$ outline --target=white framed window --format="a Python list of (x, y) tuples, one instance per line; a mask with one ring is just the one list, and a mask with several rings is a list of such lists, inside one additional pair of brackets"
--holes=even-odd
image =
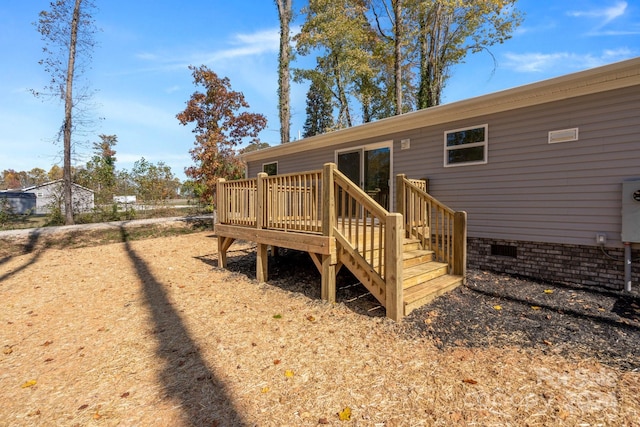
[(270, 176), (273, 175), (277, 175), (278, 173), (278, 163), (276, 160), (275, 162), (265, 163), (262, 166), (262, 171), (266, 173)]
[(445, 131), (444, 134), (444, 166), (446, 167), (470, 165), (487, 163), (488, 159), (488, 124), (475, 126)]

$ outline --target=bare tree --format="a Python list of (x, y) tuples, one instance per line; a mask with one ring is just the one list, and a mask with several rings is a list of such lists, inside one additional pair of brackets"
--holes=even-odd
[(280, 24), (280, 39), (279, 62), (279, 109), (280, 127), (281, 143), (286, 143), (290, 141), (290, 120), (291, 116), (290, 105), (290, 68), (291, 56), (290, 33), (290, 23), (292, 19), (292, 0), (275, 0), (278, 9)]
[[(63, 139), (63, 193), (65, 213), (65, 225), (73, 224), (72, 184), (71, 169), (72, 137), (74, 129), (74, 112), (80, 101), (87, 97), (85, 92), (78, 96), (74, 93), (74, 83), (77, 77), (83, 70), (94, 46), (93, 35), (95, 31), (94, 21), (90, 12), (95, 7), (91, 0), (58, 0), (50, 2), (50, 11), (40, 11), (37, 29), (45, 43), (43, 50), (46, 58), (39, 62), (52, 77), (49, 86), (45, 88), (48, 95), (59, 97), (64, 100), (64, 119), (59, 134)], [(41, 94), (35, 91), (36, 96)]]

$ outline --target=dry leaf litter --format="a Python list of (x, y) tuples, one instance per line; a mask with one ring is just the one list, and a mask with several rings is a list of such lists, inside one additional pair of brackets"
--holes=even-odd
[[(383, 308), (342, 274), (337, 305), (319, 300), (319, 275), (287, 271), (301, 262), (295, 257), (272, 258), (270, 284), (255, 282), (255, 252), (251, 243), (235, 243), (230, 250), (229, 270), (217, 269), (215, 236), (209, 231), (194, 234), (70, 249), (37, 248), (29, 253), (0, 259), (0, 347), (0, 426), (121, 426), (132, 425), (213, 426), (447, 426), (451, 425), (514, 426), (640, 425), (640, 372), (581, 354), (577, 356), (493, 338), (479, 346), (469, 346), (460, 330), (444, 330), (438, 338), (433, 325), (445, 318), (446, 306), (425, 306), (399, 325), (386, 319)], [(638, 325), (631, 319), (629, 333), (638, 342)], [(445, 339), (449, 332), (460, 335), (452, 342)], [(511, 308), (500, 300), (502, 316)], [(498, 303), (486, 301), (488, 309)]]

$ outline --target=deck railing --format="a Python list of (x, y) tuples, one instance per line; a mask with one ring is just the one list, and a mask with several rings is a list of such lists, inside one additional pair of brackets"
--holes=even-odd
[(304, 232), (321, 233), (322, 195), (322, 170), (291, 174), (270, 176), (259, 174), (257, 185), (264, 186), (265, 207), (263, 211), (264, 216), (262, 224), (265, 228), (285, 231), (290, 230)]
[(404, 174), (398, 174), (396, 181), (396, 203), (398, 212), (403, 215), (406, 237), (419, 239), (423, 248), (434, 251), (435, 260), (447, 263), (450, 267), (450, 273), (464, 276), (466, 268), (466, 212), (457, 212), (446, 206), (424, 191), (423, 186), (416, 185), (416, 180), (407, 179)]
[[(386, 308), (388, 317), (396, 319), (402, 316), (403, 289), (402, 244), (405, 237), (419, 238), (424, 248), (433, 250), (437, 261), (448, 263), (451, 273), (464, 276), (466, 263), (466, 213), (454, 211), (439, 202), (427, 193), (425, 181), (407, 179), (405, 175), (398, 175), (396, 182), (396, 205), (399, 213), (390, 213), (338, 170), (334, 163), (327, 163), (322, 170), (273, 176), (261, 172), (257, 178), (232, 181), (219, 180), (217, 190), (217, 213), (219, 223), (260, 229), (264, 235), (269, 230), (314, 234), (334, 242), (340, 252), (339, 256), (334, 249), (328, 256), (324, 255), (321, 262), (314, 258), (319, 269), (330, 271), (328, 266), (343, 262)], [(333, 291), (323, 290), (328, 298)]]
[(323, 171), (324, 185), (332, 190), (325, 193), (328, 204), (324, 211), (326, 216), (323, 222), (325, 234), (335, 237), (345, 255), (350, 270), (386, 308), (387, 316), (396, 320), (402, 317), (403, 310), (402, 265), (402, 245), (403, 237), (401, 216), (396, 213), (390, 213), (337, 169), (334, 163), (325, 164)]
[(383, 280), (386, 276), (384, 263), (386, 218), (389, 213), (338, 170), (334, 170), (334, 180), (336, 200), (336, 220), (335, 229), (348, 243), (373, 269)]
[(224, 179), (219, 179), (216, 189), (217, 195), (217, 203), (216, 205), (218, 222), (225, 224), (247, 226), (256, 226), (257, 186), (257, 178), (228, 181)]
[(400, 215), (388, 212), (339, 171), (333, 163), (327, 163), (323, 170), (272, 176), (260, 173), (257, 178), (234, 181), (219, 180), (217, 190), (217, 205), (218, 221), (223, 224), (244, 226), (270, 230), (289, 231), (316, 234), (335, 238), (349, 263), (348, 267), (386, 308), (388, 316), (396, 319), (402, 316), (402, 221)]
[(406, 180), (413, 184), (420, 189), (425, 192), (427, 192), (427, 181), (422, 179), (408, 179)]

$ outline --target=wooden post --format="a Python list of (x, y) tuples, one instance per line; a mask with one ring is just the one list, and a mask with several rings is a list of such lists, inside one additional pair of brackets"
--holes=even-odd
[(406, 174), (396, 174), (396, 184), (395, 188), (396, 192), (396, 201), (395, 212), (397, 212), (404, 216), (405, 214), (405, 196), (404, 179), (406, 178)]
[(269, 175), (261, 171), (257, 176), (257, 180), (256, 185), (257, 185), (255, 207), (256, 205), (256, 228), (261, 229), (266, 227), (265, 218), (266, 207), (267, 186), (267, 182), (265, 178)]
[(403, 286), (403, 258), (402, 254), (403, 246), (404, 232), (402, 215), (398, 213), (391, 213), (386, 217), (385, 236), (385, 271), (386, 293), (386, 309), (387, 317), (395, 321), (400, 321), (404, 315)]
[[(333, 176), (336, 165), (332, 163), (327, 163), (323, 165), (322, 190), (322, 232), (324, 236), (334, 237), (334, 233), (333, 229), (336, 223), (334, 184)], [(335, 239), (330, 239), (331, 246), (329, 255), (323, 255), (322, 260), (321, 283), (321, 296), (324, 301), (335, 302), (336, 298), (336, 273), (335, 266), (338, 260)]]
[[(265, 178), (269, 175), (261, 171), (257, 176), (256, 186), (257, 184), (255, 205), (256, 207), (256, 228), (259, 229), (265, 228), (265, 218), (267, 189), (266, 186), (267, 182)], [(268, 279), (268, 245), (258, 242), (257, 241), (256, 278), (259, 283), (265, 283)]]
[(257, 247), (256, 273), (256, 278), (259, 283), (265, 283), (268, 279), (268, 256), (267, 248), (268, 250), (268, 245), (258, 242)]
[(330, 255), (323, 255), (322, 258), (321, 285), (321, 296), (322, 300), (332, 303), (336, 302), (336, 264), (332, 264), (331, 260), (332, 256)]
[[(226, 181), (224, 178), (219, 178), (217, 182), (216, 189), (216, 205), (215, 207), (216, 215), (214, 215), (214, 219), (217, 218), (217, 221), (224, 224), (227, 220), (226, 213), (226, 203), (224, 191), (225, 190), (221, 191), (222, 184)], [(221, 211), (221, 206), (223, 208)]]
[(455, 212), (454, 217), (454, 249), (453, 258), (454, 262), (453, 269), (453, 274), (465, 277), (465, 283), (466, 281), (467, 248), (467, 213), (463, 211)]
[(225, 238), (221, 236), (217, 236), (218, 246), (218, 267), (222, 268), (226, 268), (227, 266), (227, 260), (226, 251), (224, 248), (224, 244)]
[(410, 237), (411, 230), (408, 229), (406, 222), (407, 215), (406, 208), (406, 191), (404, 183), (404, 179), (406, 178), (406, 174), (398, 174), (396, 177), (396, 212), (402, 215), (403, 232), (402, 235), (405, 238)]
[[(225, 178), (219, 178), (217, 182), (216, 189), (216, 202), (214, 218), (214, 231), (215, 229), (215, 225), (216, 217), (218, 222), (222, 223), (226, 223), (226, 217), (225, 213), (226, 209), (220, 209), (225, 206), (224, 195), (224, 191), (221, 191), (222, 184), (225, 182)], [(224, 250), (224, 238), (220, 236), (217, 237), (218, 243), (218, 267), (226, 268), (227, 263), (226, 250)]]

